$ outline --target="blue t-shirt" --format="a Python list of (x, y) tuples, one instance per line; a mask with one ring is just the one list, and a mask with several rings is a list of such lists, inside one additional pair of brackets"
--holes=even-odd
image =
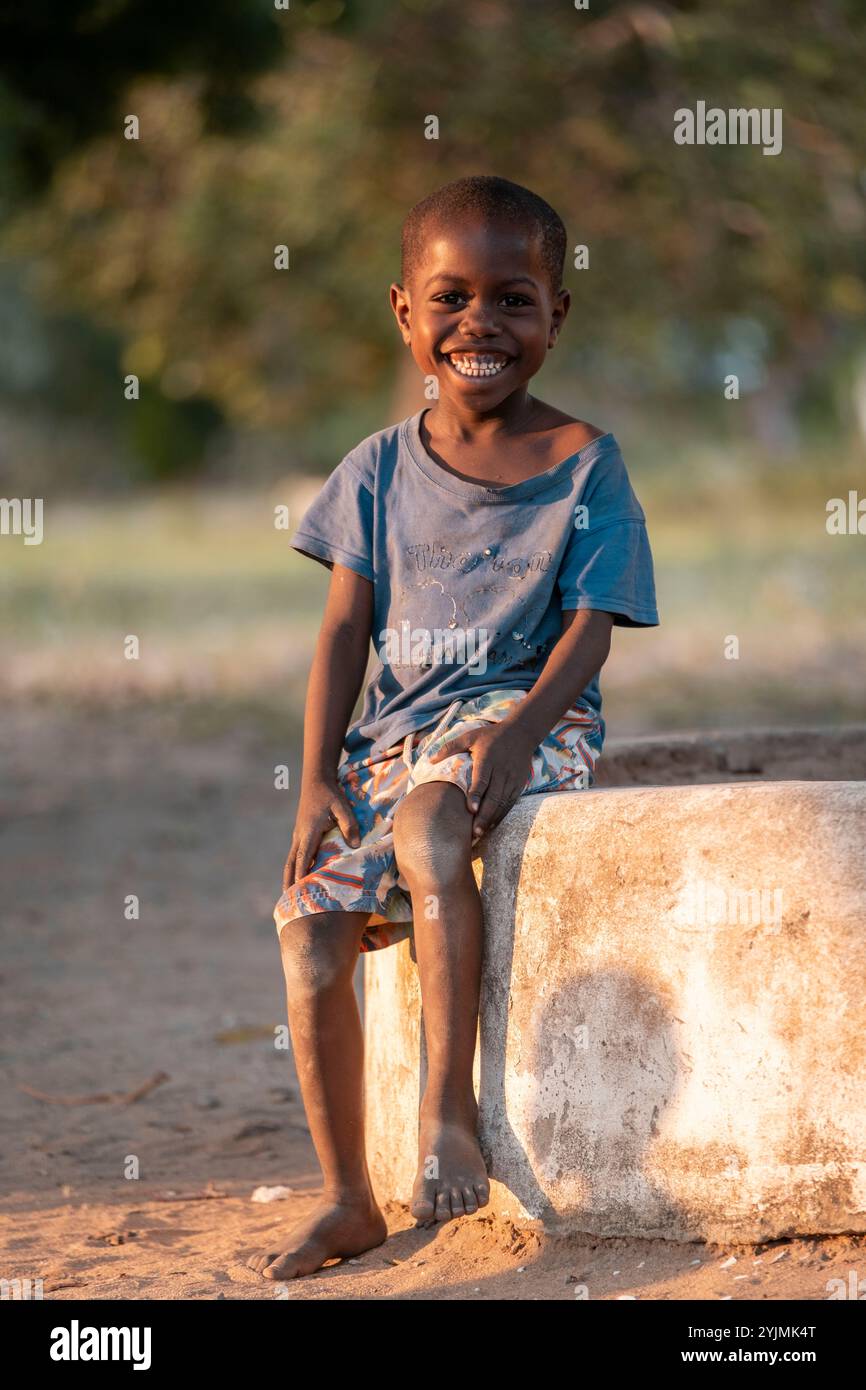
[[(360, 442), (338, 465), (302, 519), (291, 546), (329, 566), (339, 563), (371, 581), (374, 588), (373, 642), (379, 659), (366, 690), (362, 712), (347, 732), (344, 755), (352, 760), (377, 755), (410, 733), (435, 723), (453, 701), (503, 689), (531, 689), (561, 634), (562, 611), (588, 608), (610, 612), (619, 626), (657, 626), (652, 558), (642, 509), (631, 487), (617, 441), (608, 432), (541, 474), (509, 486), (489, 487), (461, 479), (433, 461), (420, 436), (421, 412)], [(601, 714), (598, 672), (582, 692), (582, 699)]]

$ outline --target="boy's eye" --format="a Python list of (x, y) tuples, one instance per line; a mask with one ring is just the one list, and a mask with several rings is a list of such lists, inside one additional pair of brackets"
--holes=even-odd
[[(454, 290), (443, 292), (433, 296), (433, 302), (438, 302), (450, 306), (455, 306), (466, 301), (467, 297), (466, 292)], [(508, 293), (501, 296), (499, 301), (502, 306), (510, 309), (524, 307), (533, 303), (527, 296), (516, 293)]]

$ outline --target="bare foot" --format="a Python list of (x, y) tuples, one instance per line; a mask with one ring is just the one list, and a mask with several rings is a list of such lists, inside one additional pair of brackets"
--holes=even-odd
[(410, 1209), (417, 1222), (424, 1225), (474, 1213), (489, 1201), (489, 1180), (476, 1135), (475, 1125), (439, 1118), (426, 1122), (422, 1116), (419, 1144), (419, 1165)]
[(383, 1243), (387, 1236), (387, 1225), (381, 1212), (372, 1200), (366, 1203), (344, 1204), (323, 1199), (308, 1217), (293, 1228), (282, 1251), (258, 1252), (247, 1261), (247, 1266), (271, 1280), (287, 1280), (317, 1271), (328, 1259), (354, 1256)]

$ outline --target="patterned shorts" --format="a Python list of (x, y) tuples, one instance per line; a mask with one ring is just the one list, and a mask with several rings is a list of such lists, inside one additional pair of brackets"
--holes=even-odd
[[(428, 757), (456, 734), (503, 719), (527, 693), (522, 690), (501, 690), (463, 701), (455, 700), (432, 731), (409, 734), (404, 741), (371, 758), (341, 764), (338, 779), (357, 821), (361, 842), (357, 849), (348, 845), (337, 825), (324, 835), (311, 870), (282, 894), (273, 912), (278, 935), (286, 924), (302, 916), (334, 911), (365, 912), (371, 914), (360, 945), (361, 953), (390, 946), (405, 938), (412, 930), (412, 910), (408, 887), (395, 861), (393, 819), (398, 805), (408, 793), (422, 784), (439, 781), (454, 783), (467, 792), (471, 783), (472, 763), (469, 752), (461, 752), (432, 765)], [(582, 789), (592, 786), (594, 768), (601, 750), (603, 732), (599, 715), (589, 706), (580, 702), (566, 712), (535, 752), (522, 795)]]

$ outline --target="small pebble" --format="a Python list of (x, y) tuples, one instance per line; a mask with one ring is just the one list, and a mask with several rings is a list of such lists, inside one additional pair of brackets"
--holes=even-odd
[(738, 1260), (732, 1254), (728, 1259), (722, 1262), (719, 1266), (719, 1268), (723, 1269), (732, 1267)]

